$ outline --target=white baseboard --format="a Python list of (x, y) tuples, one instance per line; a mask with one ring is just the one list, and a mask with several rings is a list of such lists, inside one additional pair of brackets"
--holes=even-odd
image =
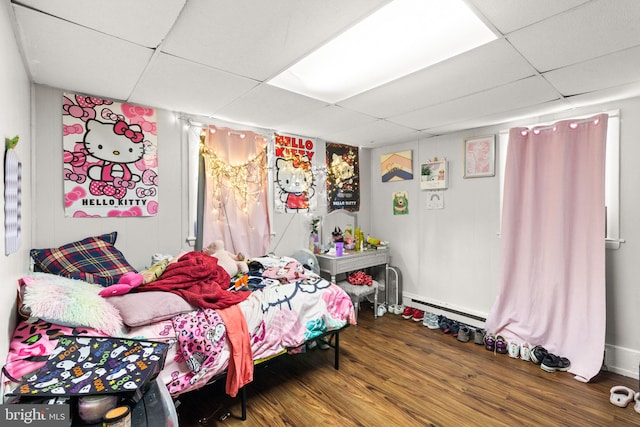
[(457, 306), (453, 304), (424, 297), (424, 296), (403, 292), (403, 305), (418, 308), (425, 311), (432, 312), (439, 315), (443, 315), (450, 319), (456, 320), (465, 324), (478, 328), (483, 328), (486, 318), (487, 313), (478, 312), (464, 307)]
[(607, 371), (616, 373), (631, 378), (639, 379), (639, 371), (640, 351), (623, 347), (605, 344), (605, 357), (604, 364)]

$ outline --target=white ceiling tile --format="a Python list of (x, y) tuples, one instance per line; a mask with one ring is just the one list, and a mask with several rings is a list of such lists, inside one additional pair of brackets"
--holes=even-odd
[(580, 62), (640, 44), (640, 0), (599, 0), (587, 3), (582, 6), (510, 34), (508, 39), (539, 71), (543, 72)]
[(299, 132), (304, 130), (306, 135), (314, 135), (321, 138), (330, 133), (336, 132), (363, 124), (370, 123), (376, 120), (375, 118), (337, 106), (331, 105), (282, 124), (280, 130), (290, 132)]
[(74, 0), (21, 0), (20, 4), (30, 7), (95, 30), (101, 32), (148, 47), (157, 47), (171, 28), (183, 7), (186, 0), (120, 0), (98, 1)]
[(575, 7), (590, 0), (537, 0), (533, 1), (529, 0), (470, 0), (471, 3), (487, 18), (491, 21), (502, 34), (506, 34)]
[[(444, 134), (461, 131), (467, 129), (479, 128), (494, 125), (504, 124), (506, 129), (515, 126), (521, 126), (525, 123), (533, 123), (537, 122), (536, 118), (541, 116), (555, 113), (572, 108), (571, 104), (564, 99), (555, 100), (521, 108), (515, 108), (506, 112), (502, 112), (493, 114), (483, 115), (467, 120), (436, 127), (430, 128), (429, 132), (436, 134)], [(511, 124), (508, 122), (513, 122), (518, 124)]]
[(325, 139), (330, 142), (341, 143), (360, 146), (367, 148), (372, 148), (392, 143), (397, 143), (417, 140), (423, 138), (429, 137), (431, 135), (384, 120), (376, 120), (371, 122), (330, 134), (326, 135)]
[(163, 45), (163, 51), (227, 71), (247, 76), (262, 81), (273, 76), (279, 71), (305, 55), (348, 27), (352, 23), (370, 14), (389, 0), (334, 0), (312, 1), (286, 0), (259, 1), (249, 0), (191, 0), (186, 5), (180, 18)]
[(18, 21), (22, 44), (34, 82), (68, 90), (72, 90), (88, 94), (122, 100), (128, 97), (152, 55), (152, 50), (63, 20), (22, 7), (14, 5), (14, 10)]
[(343, 101), (338, 104), (381, 118), (389, 117), (416, 110), (460, 97), (472, 93), (478, 92), (533, 75), (535, 71), (527, 62), (509, 43), (501, 39), (488, 44), (393, 82)]
[(433, 127), (468, 120), (489, 114), (503, 112), (549, 101), (560, 97), (549, 85), (545, 80), (538, 76), (528, 78), (496, 88), (441, 104), (391, 118), (389, 120), (415, 129), (428, 130)]
[(313, 111), (317, 111), (328, 105), (324, 102), (320, 101), (265, 84), (260, 84), (230, 104), (217, 111), (216, 115), (227, 120), (236, 120), (241, 117), (243, 122), (249, 122), (261, 127), (280, 128), (283, 124)]
[(134, 102), (187, 113), (209, 116), (234, 99), (254, 87), (257, 83), (252, 80), (220, 71), (164, 54), (159, 54), (153, 59), (141, 80), (134, 90), (130, 100)]
[(640, 81), (640, 46), (633, 48), (607, 55), (566, 67), (554, 70), (544, 74), (545, 78), (565, 96), (573, 95), (590, 92)]

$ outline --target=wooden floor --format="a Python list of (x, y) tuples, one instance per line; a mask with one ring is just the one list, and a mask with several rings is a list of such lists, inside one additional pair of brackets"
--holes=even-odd
[[(239, 398), (232, 399), (225, 395), (223, 381), (181, 396), (178, 411), (181, 426), (349, 426), (640, 426), (640, 413), (635, 412), (633, 402), (623, 409), (609, 403), (609, 389), (615, 385), (624, 385), (638, 391), (638, 380), (606, 372), (602, 372), (588, 384), (577, 382), (570, 373), (546, 373), (533, 363), (511, 358), (507, 355), (495, 354), (472, 342), (464, 343), (437, 330), (430, 330), (419, 323), (388, 314), (374, 321), (371, 308), (365, 306), (360, 314), (359, 325), (347, 328), (340, 336), (340, 370), (333, 369), (333, 350), (315, 349), (304, 354), (280, 357), (256, 369), (254, 382), (247, 387), (248, 404), (247, 421), (240, 421), (241, 408)], [(221, 421), (218, 417), (228, 412), (232, 415)]]

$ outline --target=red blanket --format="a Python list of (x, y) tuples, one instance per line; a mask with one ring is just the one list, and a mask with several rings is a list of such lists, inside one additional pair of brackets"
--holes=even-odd
[(250, 291), (244, 291), (234, 292), (226, 290), (230, 285), (230, 277), (226, 271), (218, 265), (218, 259), (202, 252), (192, 251), (179, 258), (176, 262), (169, 264), (159, 279), (146, 285), (141, 285), (133, 290), (138, 291), (166, 291), (174, 293), (180, 296), (195, 307), (217, 309), (228, 307), (244, 300), (250, 295)]

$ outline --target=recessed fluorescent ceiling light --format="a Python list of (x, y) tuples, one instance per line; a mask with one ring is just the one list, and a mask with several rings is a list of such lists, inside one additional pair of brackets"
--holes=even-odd
[(268, 82), (268, 84), (331, 103), (337, 102), (399, 78), (477, 47), (496, 39), (496, 35), (470, 10), (463, 0), (394, 0), (303, 59)]

